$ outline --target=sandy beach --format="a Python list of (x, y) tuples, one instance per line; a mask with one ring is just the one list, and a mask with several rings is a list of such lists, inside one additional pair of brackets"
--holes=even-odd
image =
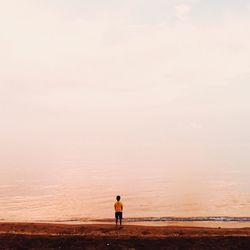
[(147, 226), (125, 225), (121, 227), (112, 225), (95, 224), (75, 225), (40, 223), (6, 223), (0, 223), (0, 249), (131, 249), (221, 249), (249, 249), (250, 241), (250, 228), (235, 229), (190, 227), (161, 227)]

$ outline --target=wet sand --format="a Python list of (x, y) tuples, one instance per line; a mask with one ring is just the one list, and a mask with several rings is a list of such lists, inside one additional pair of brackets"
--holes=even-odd
[(231, 229), (196, 227), (177, 227), (173, 226), (169, 227), (139, 226), (133, 225), (125, 225), (121, 227), (112, 225), (95, 224), (81, 225), (52, 224), (46, 223), (0, 223), (0, 249), (90, 249), (88, 250), (102, 249), (168, 249), (250, 249), (250, 228)]

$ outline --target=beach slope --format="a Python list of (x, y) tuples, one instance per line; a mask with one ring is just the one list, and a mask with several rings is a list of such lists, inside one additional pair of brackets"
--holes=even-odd
[(122, 227), (116, 227), (112, 225), (95, 224), (77, 225), (41, 223), (0, 223), (0, 249), (87, 249), (91, 250), (100, 249), (131, 249), (194, 249), (250, 249), (250, 228), (233, 229), (211, 228), (187, 227), (160, 227), (144, 226), (126, 225)]

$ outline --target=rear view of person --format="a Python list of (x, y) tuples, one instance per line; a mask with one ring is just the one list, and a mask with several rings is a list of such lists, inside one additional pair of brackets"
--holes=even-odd
[(118, 218), (121, 226), (122, 224), (122, 219), (123, 205), (121, 201), (120, 202), (121, 197), (118, 195), (116, 198), (117, 201), (116, 201), (114, 205), (115, 211), (116, 226), (118, 223)]

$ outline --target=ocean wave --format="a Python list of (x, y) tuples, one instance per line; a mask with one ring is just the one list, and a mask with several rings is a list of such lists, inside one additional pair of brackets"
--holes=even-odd
[[(124, 222), (138, 223), (163, 222), (250, 222), (250, 217), (237, 217), (217, 216), (210, 216), (206, 217), (143, 217), (123, 218)], [(93, 218), (78, 218), (74, 217), (74, 218), (67, 219), (43, 220), (39, 220), (39, 222), (66, 223), (113, 223), (114, 219), (112, 218), (97, 219)]]
[[(129, 218), (125, 218), (124, 221), (129, 222), (204, 222), (213, 221), (232, 222), (250, 222), (250, 217), (224, 217), (217, 216), (213, 217), (147, 217)], [(92, 221), (101, 222), (109, 222), (114, 220), (112, 219), (96, 219)]]

